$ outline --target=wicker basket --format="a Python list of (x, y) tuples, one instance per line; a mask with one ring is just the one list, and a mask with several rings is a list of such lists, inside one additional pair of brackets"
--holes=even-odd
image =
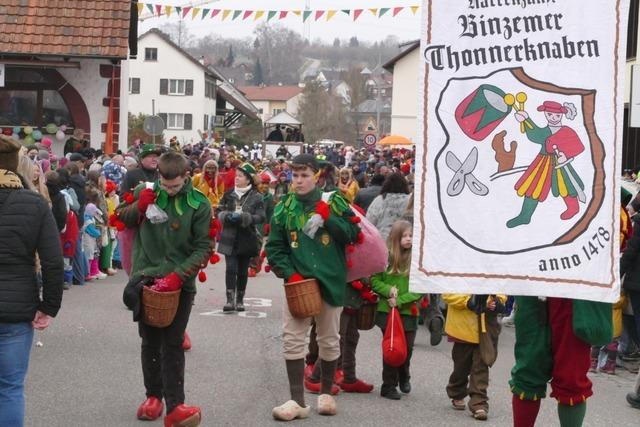
[(284, 285), (287, 302), (290, 311), (293, 317), (302, 319), (315, 316), (321, 313), (322, 305), (322, 299), (317, 279), (311, 278), (296, 282), (288, 283)]
[(170, 292), (157, 292), (146, 286), (143, 286), (142, 302), (143, 316), (144, 323), (152, 327), (163, 328), (168, 326), (172, 323), (178, 308), (180, 294), (181, 290)]
[(364, 303), (360, 308), (357, 313), (357, 330), (368, 330), (372, 329), (375, 325), (375, 320), (377, 308), (377, 304), (368, 304)]

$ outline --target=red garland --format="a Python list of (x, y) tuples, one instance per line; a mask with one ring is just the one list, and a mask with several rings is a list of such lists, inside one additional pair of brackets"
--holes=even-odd
[(205, 272), (204, 271), (200, 271), (198, 275), (198, 280), (202, 283), (206, 282), (207, 278), (207, 276)]
[(213, 265), (217, 264), (221, 260), (220, 256), (216, 253), (213, 253), (210, 258), (209, 262)]
[(129, 192), (128, 192), (124, 194), (123, 193), (123, 198), (126, 203), (128, 204), (132, 204), (135, 200), (133, 193)]
[(330, 213), (330, 206), (325, 202), (321, 200), (316, 203), (316, 206), (315, 213), (319, 214), (322, 218), (322, 219), (326, 221), (329, 217)]

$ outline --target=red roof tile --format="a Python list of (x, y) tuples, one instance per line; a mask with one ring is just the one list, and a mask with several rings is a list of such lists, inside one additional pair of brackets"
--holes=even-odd
[(0, 53), (5, 54), (30, 54), (81, 57), (85, 56), (94, 57), (124, 58), (128, 57), (128, 39), (129, 35), (131, 0), (78, 1), (66, 0), (0, 0)]
[(238, 89), (245, 94), (247, 99), (254, 101), (286, 101), (301, 93), (303, 89), (297, 86), (243, 86)]

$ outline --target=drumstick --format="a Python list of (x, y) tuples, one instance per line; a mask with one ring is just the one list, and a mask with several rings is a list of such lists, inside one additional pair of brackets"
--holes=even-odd
[[(519, 104), (520, 108), (520, 112), (525, 110), (525, 103), (527, 100), (527, 96), (524, 92), (520, 92), (516, 94), (516, 100)], [(525, 133), (525, 124), (526, 118), (525, 121), (521, 122), (520, 125), (520, 129), (521, 133)]]

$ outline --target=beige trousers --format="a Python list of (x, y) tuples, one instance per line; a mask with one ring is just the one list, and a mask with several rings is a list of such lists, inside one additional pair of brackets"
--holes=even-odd
[[(315, 316), (317, 339), (320, 359), (330, 362), (336, 360), (340, 357), (340, 318), (343, 307), (335, 307), (330, 305), (323, 301), (323, 306), (319, 315)], [(286, 360), (291, 360), (304, 359), (306, 352), (306, 337), (311, 325), (312, 318), (298, 319), (292, 316), (286, 302), (283, 305), (283, 326), (284, 356)]]

